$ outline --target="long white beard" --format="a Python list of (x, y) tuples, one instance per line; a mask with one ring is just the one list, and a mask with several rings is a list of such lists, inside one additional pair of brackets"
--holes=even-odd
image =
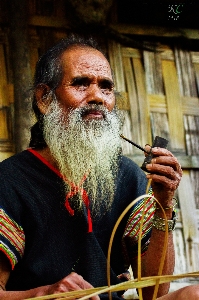
[[(118, 159), (121, 152), (120, 132), (122, 125), (122, 117), (120, 112), (116, 108), (110, 113), (106, 108), (95, 105), (87, 105), (86, 107), (73, 109), (68, 112), (67, 117), (63, 109), (55, 98), (50, 105), (49, 109), (44, 118), (44, 138), (59, 166), (59, 170), (68, 180), (81, 188), (84, 187), (89, 195), (93, 212), (97, 213), (101, 210), (105, 211), (110, 208), (114, 197), (115, 187), (115, 181), (118, 170)], [(99, 120), (90, 120), (84, 121), (81, 116), (90, 108), (97, 108), (101, 110), (105, 117)], [(83, 203), (80, 194), (75, 204), (79, 206)], [(71, 186), (66, 183), (66, 193), (70, 191)], [(86, 173), (87, 177), (85, 182), (82, 180)]]

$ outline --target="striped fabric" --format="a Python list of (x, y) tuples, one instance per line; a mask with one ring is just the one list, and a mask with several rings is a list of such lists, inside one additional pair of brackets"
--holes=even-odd
[[(140, 226), (140, 222), (142, 217), (142, 213), (144, 204), (144, 200), (141, 200), (134, 206), (131, 214), (128, 219), (125, 229), (122, 242), (125, 258), (129, 263), (129, 254), (131, 258), (131, 260), (137, 258), (138, 243)], [(147, 198), (144, 215), (144, 220), (142, 230), (141, 254), (143, 255), (146, 251), (148, 247), (152, 226), (152, 222), (155, 210), (155, 202), (153, 198), (152, 199), (153, 193), (151, 188), (148, 194), (151, 195)]]
[(24, 252), (25, 242), (25, 236), (22, 227), (18, 225), (15, 221), (10, 218), (3, 209), (0, 209), (0, 233), (1, 237), (0, 242), (0, 250), (4, 252), (8, 258), (11, 264), (12, 268), (13, 269), (15, 265), (22, 256)]

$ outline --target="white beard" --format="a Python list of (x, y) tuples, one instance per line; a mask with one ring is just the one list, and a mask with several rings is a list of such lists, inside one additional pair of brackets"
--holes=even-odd
[[(115, 181), (118, 170), (118, 159), (121, 152), (121, 142), (120, 133), (122, 125), (122, 118), (121, 113), (115, 108), (111, 113), (105, 108), (100, 105), (88, 105), (82, 108), (78, 108), (68, 111), (67, 115), (55, 98), (50, 105), (48, 111), (44, 117), (44, 138), (53, 156), (56, 160), (62, 175), (66, 177), (69, 181), (82, 188), (86, 189), (89, 196), (93, 212), (98, 213), (103, 207), (103, 211), (110, 209), (114, 197), (115, 189)], [(99, 108), (103, 113), (105, 117), (99, 120), (95, 120), (83, 121), (82, 114), (89, 108)], [(76, 206), (81, 206), (82, 200), (79, 194), (78, 200), (74, 200)], [(66, 193), (70, 191), (70, 186), (66, 183)], [(87, 173), (87, 179), (82, 183), (82, 179)]]

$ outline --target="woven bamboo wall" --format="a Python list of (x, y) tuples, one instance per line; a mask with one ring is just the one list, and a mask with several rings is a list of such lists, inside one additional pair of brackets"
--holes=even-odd
[(12, 135), (13, 133), (12, 127), (13, 113), (13, 103), (14, 99), (13, 94), (13, 86), (11, 80), (8, 56), (9, 56), (8, 50), (8, 46), (7, 37), (4, 33), (0, 31), (0, 160), (9, 156), (13, 153)]
[[(178, 48), (172, 49), (165, 45), (161, 47), (161, 51), (156, 53), (123, 47), (115, 42), (111, 42), (109, 48), (110, 59), (112, 67), (115, 72), (117, 89), (124, 97), (118, 99), (118, 106), (125, 112), (125, 123), (123, 134), (130, 139), (143, 146), (147, 143), (151, 144), (153, 138), (157, 135), (161, 136), (169, 140), (169, 148), (178, 158), (183, 168), (184, 174), (176, 195), (179, 201), (178, 208), (178, 217), (177, 227), (174, 233), (176, 260), (175, 273), (178, 274), (193, 271), (197, 271), (199, 267), (199, 260), (198, 256), (199, 248), (199, 187), (199, 106), (198, 90), (199, 62), (199, 53), (184, 51)], [(124, 153), (141, 165), (143, 158), (138, 149), (134, 148), (130, 144), (123, 142)], [(172, 288), (179, 284), (175, 283)], [(186, 285), (188, 280), (184, 280)]]
[[(12, 75), (12, 70), (10, 58), (10, 46), (8, 42), (8, 36), (0, 31), (0, 161), (14, 154), (14, 144), (13, 140), (14, 128), (14, 89)], [(30, 66), (33, 79), (33, 77), (36, 63), (40, 55), (47, 49), (55, 43), (62, 38), (66, 36), (66, 32), (62, 30), (41, 28), (38, 33), (35, 28), (30, 28), (29, 33), (30, 60)], [(28, 91), (31, 87), (31, 84), (24, 88)], [(34, 117), (32, 113), (31, 118), (32, 118), (31, 122), (34, 123)], [(27, 145), (28, 147), (28, 140)]]

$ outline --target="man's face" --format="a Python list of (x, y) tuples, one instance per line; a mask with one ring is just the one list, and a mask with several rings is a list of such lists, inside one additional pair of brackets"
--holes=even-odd
[[(118, 159), (121, 149), (121, 143), (120, 132), (122, 124), (122, 120), (120, 112), (115, 107), (115, 98), (113, 88), (113, 83), (110, 65), (104, 56), (98, 51), (94, 49), (86, 47), (74, 47), (64, 52), (62, 56), (63, 79), (53, 94), (52, 100), (44, 115), (44, 138), (53, 156), (57, 162), (59, 170), (69, 181), (73, 182), (78, 186), (86, 188), (95, 212), (109, 209), (114, 198), (115, 186), (115, 180), (118, 169)], [(66, 183), (66, 192), (68, 193), (71, 187)], [(81, 181), (87, 173), (88, 175), (85, 183)], [(82, 202), (81, 195), (79, 195), (78, 201)]]
[[(115, 105), (114, 86), (110, 66), (103, 54), (97, 50), (87, 47), (80, 47), (76, 46), (64, 52), (62, 59), (63, 77), (61, 82), (55, 92), (58, 101), (63, 107), (67, 114), (70, 109), (80, 108), (90, 104), (95, 104), (106, 107), (108, 111), (112, 111)], [(103, 112), (95, 108), (87, 112), (82, 116), (84, 120), (100, 119), (104, 119)]]

